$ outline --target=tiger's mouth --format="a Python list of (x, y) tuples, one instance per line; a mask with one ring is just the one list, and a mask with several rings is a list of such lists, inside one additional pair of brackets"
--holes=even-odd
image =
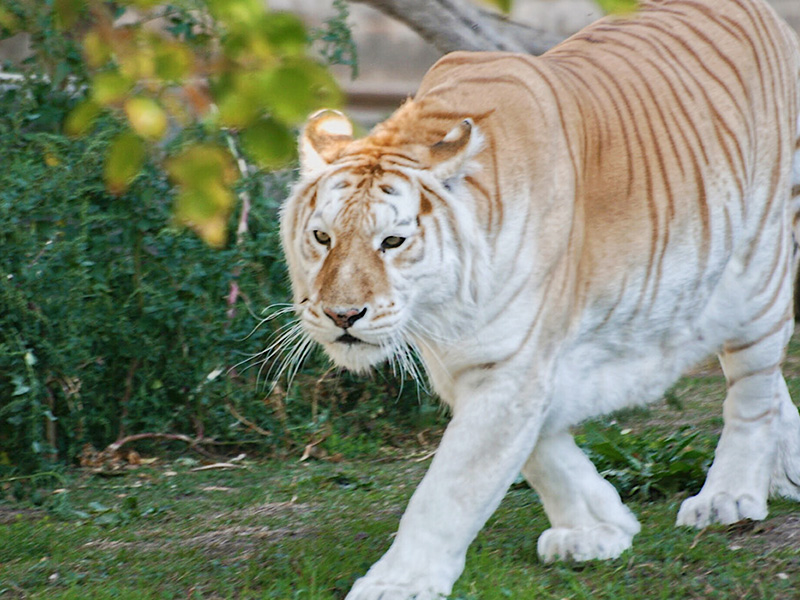
[(363, 345), (375, 346), (377, 345), (365, 341), (354, 336), (349, 333), (345, 333), (337, 338), (336, 338), (335, 342), (344, 344), (348, 346)]
[(355, 337), (348, 333), (345, 333), (339, 337), (334, 341), (348, 345), (354, 345), (364, 343), (363, 341)]

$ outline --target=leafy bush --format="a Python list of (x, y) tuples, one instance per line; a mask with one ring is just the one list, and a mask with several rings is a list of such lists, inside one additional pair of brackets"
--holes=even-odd
[[(362, 436), (374, 436), (375, 444), (390, 443), (429, 405), (420, 404), (414, 384), (400, 392), (400, 383), (386, 370), (367, 383), (349, 375), (325, 376), (329, 366), (321, 355), (310, 356), (289, 388), (268, 395), (267, 374), (276, 372), (276, 363), (260, 364), (258, 355), (286, 321), (279, 318), (261, 323), (261, 309), (291, 299), (278, 242), (277, 209), (290, 181), (289, 173), (244, 178), (239, 184), (252, 198), (248, 235), (216, 251), (170, 220), (174, 194), (165, 175), (150, 163), (121, 197), (106, 192), (102, 173), (105, 151), (121, 125), (106, 118), (92, 135), (76, 140), (57, 134), (60, 118), (76, 100), (38, 80), (0, 95), (0, 165), (0, 342), (0, 463), (19, 471), (37, 470), (53, 460), (75, 460), (85, 443), (101, 449), (124, 433), (179, 432), (233, 446), (254, 445), (262, 451), (289, 448), (330, 437), (331, 454), (362, 448)], [(234, 229), (238, 213), (230, 217)]]
[(273, 223), (282, 185), (263, 190), (265, 181), (247, 181), (259, 200), (251, 236), (240, 245), (214, 252), (193, 236), (170, 225), (171, 190), (163, 174), (150, 166), (125, 195), (115, 198), (104, 191), (103, 156), (119, 124), (108, 120), (95, 135), (76, 141), (57, 134), (41, 114), (60, 104), (66, 109), (71, 102), (41, 82), (6, 92), (0, 105), (12, 118), (3, 121), (0, 131), (3, 171), (0, 175), (0, 305), (6, 307), (0, 318), (0, 390), (5, 401), (0, 409), (0, 447), (12, 449), (3, 460), (22, 466), (33, 466), (34, 458), (51, 455), (74, 456), (82, 443), (104, 445), (121, 431), (197, 429), (215, 422), (211, 413), (223, 411), (226, 399), (233, 393), (237, 380), (222, 376), (212, 381), (205, 377), (216, 369), (238, 362), (237, 353), (256, 353), (259, 337), (240, 343), (252, 328), (254, 320), (240, 305), (231, 316), (224, 298), (234, 280), (253, 307), (267, 306), (271, 297), (285, 297), (284, 278)]
[[(410, 385), (403, 389), (387, 368), (366, 384), (350, 376), (329, 377), (327, 361), (317, 353), (298, 369), (292, 385), (269, 390), (283, 357), (262, 352), (287, 324), (286, 316), (267, 320), (264, 308), (290, 300), (277, 229), (277, 209), (291, 181), (291, 172), (263, 175), (247, 159), (270, 168), (295, 152), (290, 127), (319, 101), (336, 101), (339, 95), (329, 74), (304, 52), (309, 41), (296, 17), (266, 12), (256, 0), (186, 0), (159, 8), (152, 2), (142, 4), (138, 22), (120, 26), (124, 4), (93, 0), (39, 5), (13, 0), (0, 11), (0, 37), (23, 29), (32, 35), (34, 55), (19, 67), (20, 81), (0, 87), (0, 345), (0, 471), (36, 472), (50, 463), (76, 461), (86, 444), (101, 449), (122, 436), (147, 432), (180, 434), (226, 446), (272, 450), (313, 444), (333, 454), (350, 454), (397, 439), (411, 421), (437, 416)], [(357, 64), (343, 3), (337, 3), (337, 15), (313, 35), (328, 61)], [(186, 211), (203, 211), (224, 195), (224, 210), (210, 210), (208, 220), (189, 219), (197, 232), (220, 248), (215, 251), (175, 223), (187, 221)], [(270, 86), (267, 96), (247, 87), (251, 81), (271, 81), (278, 76), (292, 78), (292, 86)], [(154, 13), (164, 18), (165, 30), (156, 35), (143, 25)], [(174, 92), (185, 101), (180, 106), (168, 103)], [(246, 115), (245, 122), (228, 122), (225, 117)], [(251, 205), (236, 205), (235, 198), (246, 198)], [(237, 240), (228, 239), (227, 230), (237, 231)]]
[(706, 472), (713, 457), (713, 447), (710, 441), (684, 428), (667, 436), (659, 435), (651, 431), (635, 434), (622, 430), (616, 425), (590, 423), (585, 425), (583, 431), (576, 439), (602, 475), (615, 486), (623, 498), (636, 497), (643, 500), (649, 500), (669, 495), (681, 491), (696, 493), (703, 484)]

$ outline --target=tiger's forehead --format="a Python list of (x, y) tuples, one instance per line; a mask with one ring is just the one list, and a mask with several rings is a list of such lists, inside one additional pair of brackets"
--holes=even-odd
[(351, 168), (338, 168), (333, 170), (320, 182), (314, 216), (331, 225), (339, 225), (348, 227), (368, 225), (372, 228), (407, 222), (415, 218), (419, 210), (419, 195), (414, 184), (413, 177), (403, 168), (384, 169), (375, 164), (370, 170), (359, 164)]

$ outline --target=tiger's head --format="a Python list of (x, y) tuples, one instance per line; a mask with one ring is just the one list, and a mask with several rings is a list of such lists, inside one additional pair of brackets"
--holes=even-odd
[(481, 238), (463, 178), (475, 168), (473, 158), (481, 149), (481, 135), (471, 119), (460, 119), (434, 143), (398, 142), (398, 133), (379, 127), (364, 139), (354, 140), (351, 123), (339, 112), (323, 111), (311, 117), (300, 136), (301, 177), (281, 212), (281, 237), (292, 284), (296, 312), (307, 334), (321, 345), (336, 364), (355, 371), (365, 371), (376, 364), (396, 355), (427, 333), (442, 331), (443, 324), (453, 320), (458, 308), (475, 303), (473, 272)]

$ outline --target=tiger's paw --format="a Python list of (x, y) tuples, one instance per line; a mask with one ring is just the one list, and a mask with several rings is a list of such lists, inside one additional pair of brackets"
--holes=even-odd
[(755, 520), (763, 520), (768, 514), (766, 498), (761, 499), (746, 493), (736, 496), (726, 492), (705, 492), (701, 491), (698, 495), (686, 499), (682, 504), (677, 517), (676, 525), (703, 528), (713, 523), (730, 524), (746, 519)]
[(448, 594), (443, 591), (439, 591), (422, 581), (417, 581), (412, 584), (402, 585), (378, 581), (368, 575), (356, 581), (345, 600), (444, 600)]
[(621, 528), (611, 524), (604, 523), (595, 526), (582, 528), (552, 528), (545, 531), (538, 539), (537, 550), (542, 561), (548, 563), (557, 560), (569, 560), (581, 562), (596, 559), (604, 560), (616, 558), (632, 545), (633, 534), (625, 531)]

